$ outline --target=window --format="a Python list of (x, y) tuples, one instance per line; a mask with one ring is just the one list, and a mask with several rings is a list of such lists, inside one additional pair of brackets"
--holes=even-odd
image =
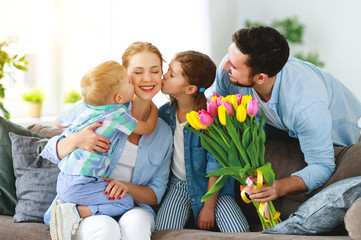
[[(89, 69), (106, 60), (115, 60), (121, 62), (121, 55), (128, 45), (138, 40), (151, 42), (159, 48), (168, 63), (177, 51), (196, 50), (210, 55), (210, 34), (208, 1), (204, 0), (197, 1), (187, 0), (178, 1), (156, 0), (152, 1), (144, 0), (125, 1), (113, 0), (50, 0), (34, 0), (30, 1), (22, 0), (0, 0), (7, 9), (0, 17), (1, 27), (0, 39), (5, 39), (9, 36), (18, 37), (19, 41), (11, 46), (16, 53), (24, 54), (30, 63), (28, 67), (30, 72), (19, 73), (17, 83), (8, 82), (6, 86), (7, 99), (4, 104), (10, 112), (12, 117), (23, 117), (25, 112), (20, 93), (28, 86), (39, 86), (46, 92), (46, 99), (43, 105), (43, 116), (57, 116), (62, 108), (62, 98), (67, 91), (74, 89), (79, 90), (80, 81), (82, 77)], [(168, 100), (160, 92), (154, 99), (158, 107)], [(163, 71), (169, 67), (165, 63)]]

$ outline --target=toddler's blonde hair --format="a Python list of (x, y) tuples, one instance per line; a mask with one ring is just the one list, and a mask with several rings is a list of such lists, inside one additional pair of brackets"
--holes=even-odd
[(117, 87), (119, 86), (121, 80), (125, 78), (127, 75), (125, 68), (115, 61), (108, 61), (100, 64), (85, 74), (81, 81), (81, 92), (84, 98), (84, 100), (87, 104), (96, 106), (101, 105), (109, 104), (114, 93), (118, 91)]

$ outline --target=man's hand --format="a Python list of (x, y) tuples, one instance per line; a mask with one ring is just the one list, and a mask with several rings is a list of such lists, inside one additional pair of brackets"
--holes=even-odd
[[(275, 180), (272, 186), (269, 186), (267, 182), (264, 182), (263, 186), (261, 189), (253, 190), (248, 191), (249, 197), (255, 201), (256, 202), (266, 202), (271, 201), (283, 196), (287, 195), (296, 194), (304, 192), (305, 192), (309, 189), (307, 187), (301, 178), (297, 176), (291, 176), (283, 179)], [(251, 178), (252, 181), (255, 182), (257, 178)]]
[(249, 197), (255, 201), (256, 202), (266, 202), (277, 199), (277, 198), (281, 196), (281, 194), (282, 184), (280, 180), (275, 180), (273, 185), (271, 186), (270, 186), (266, 183), (264, 183), (262, 188), (257, 190), (250, 190), (249, 193)]

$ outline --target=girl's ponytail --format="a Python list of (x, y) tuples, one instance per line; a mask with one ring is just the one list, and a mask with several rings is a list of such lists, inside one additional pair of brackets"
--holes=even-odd
[(201, 109), (206, 109), (206, 102), (207, 100), (204, 93), (205, 89), (209, 88), (213, 83), (215, 79), (216, 73), (216, 64), (212, 61), (210, 57), (202, 53), (195, 51), (185, 51), (179, 53), (175, 55), (175, 60), (179, 61), (183, 70), (183, 76), (187, 79), (189, 84), (194, 85), (199, 89), (193, 95), (195, 98), (195, 105), (194, 110), (197, 111)]

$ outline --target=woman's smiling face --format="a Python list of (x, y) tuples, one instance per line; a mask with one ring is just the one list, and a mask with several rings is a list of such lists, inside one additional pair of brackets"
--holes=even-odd
[(147, 100), (151, 100), (159, 91), (161, 87), (162, 65), (162, 61), (157, 54), (145, 50), (136, 54), (132, 56), (127, 69), (127, 72), (131, 80), (134, 85), (134, 91), (137, 96), (142, 99)]

